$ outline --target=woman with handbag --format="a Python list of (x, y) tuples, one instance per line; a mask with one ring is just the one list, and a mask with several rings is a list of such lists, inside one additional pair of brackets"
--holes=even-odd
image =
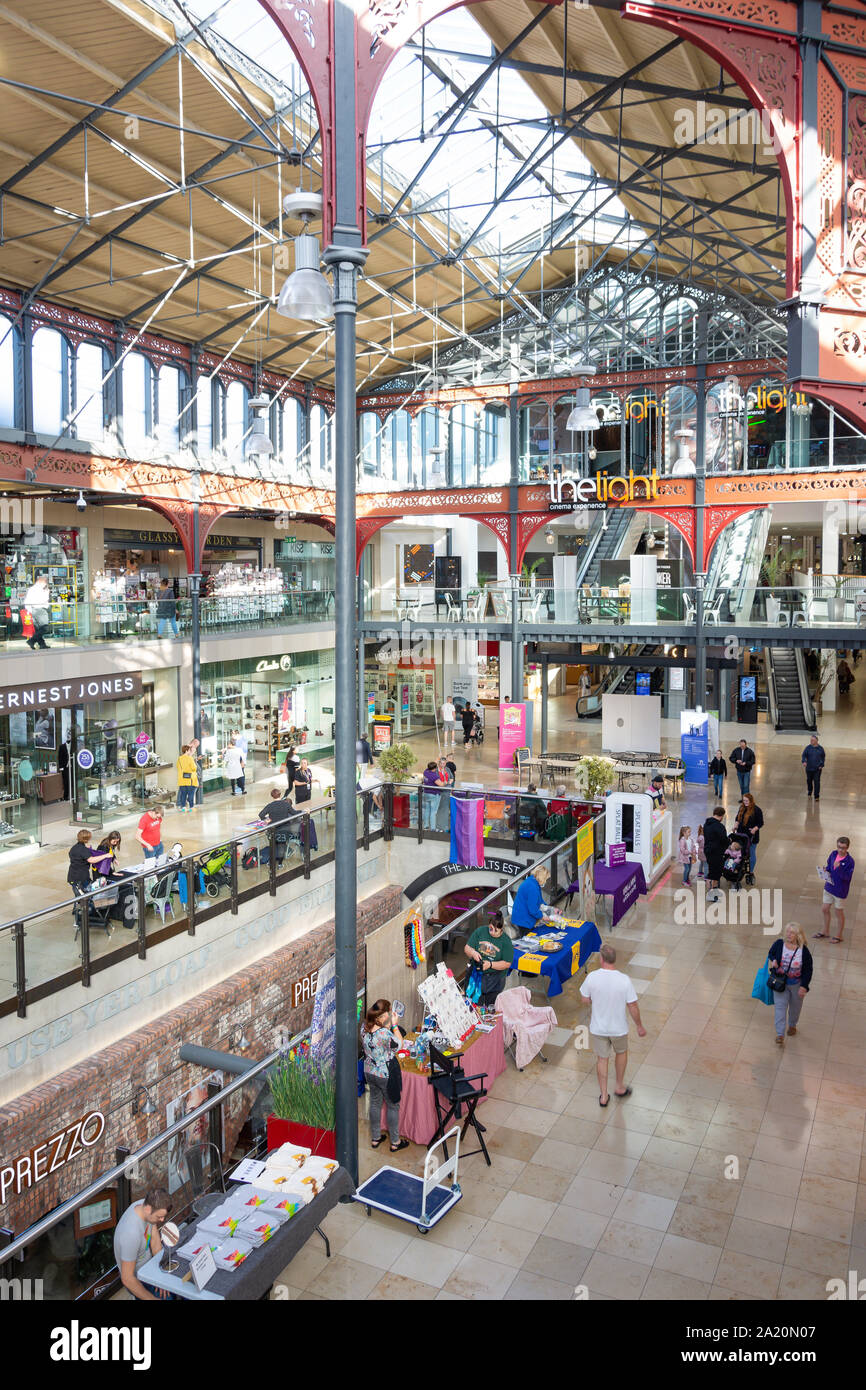
[(369, 1118), (372, 1149), (378, 1148), (387, 1134), (381, 1128), (382, 1107), (385, 1106), (390, 1143), (390, 1152), (395, 1153), (409, 1146), (409, 1141), (400, 1137), (399, 1128), (400, 1105), (399, 1097), (395, 1100), (394, 1095), (398, 1078), (392, 1075), (395, 1068), (400, 1072), (395, 1054), (403, 1039), (389, 1001), (379, 999), (367, 1010), (361, 1032), (365, 1077), (369, 1092)]
[(177, 772), (178, 798), (177, 803), (181, 811), (186, 812), (194, 810), (196, 790), (198, 786), (198, 778), (196, 761), (190, 750), (190, 745), (185, 744), (181, 748), (176, 764)]
[(776, 1045), (783, 1046), (787, 1022), (787, 1036), (795, 1036), (804, 997), (809, 990), (813, 968), (813, 960), (806, 944), (806, 935), (797, 923), (788, 923), (785, 927), (783, 936), (774, 942), (770, 949), (768, 957), (770, 987), (774, 993)]

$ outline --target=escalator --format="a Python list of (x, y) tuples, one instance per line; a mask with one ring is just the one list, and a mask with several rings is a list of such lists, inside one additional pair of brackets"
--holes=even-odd
[(802, 651), (798, 649), (774, 647), (764, 649), (764, 660), (771, 718), (775, 729), (780, 732), (812, 733), (816, 728), (815, 711), (809, 693), (805, 664)]
[(633, 664), (612, 666), (603, 678), (596, 690), (588, 696), (578, 697), (576, 704), (576, 712), (579, 718), (601, 717), (602, 712), (602, 696), (610, 694), (634, 694), (636, 690), (636, 672), (644, 663), (643, 659), (657, 652), (659, 646), (651, 644), (639, 644), (625, 654), (633, 658)]
[(599, 586), (601, 561), (619, 558), (632, 553), (642, 531), (644, 523), (641, 516), (632, 509), (623, 507), (607, 513), (607, 527), (600, 526), (586, 548), (577, 576), (577, 586)]
[(768, 506), (742, 515), (723, 531), (714, 548), (704, 591), (704, 605), (705, 621), (709, 623), (731, 621), (750, 622), (771, 522), (772, 506)]

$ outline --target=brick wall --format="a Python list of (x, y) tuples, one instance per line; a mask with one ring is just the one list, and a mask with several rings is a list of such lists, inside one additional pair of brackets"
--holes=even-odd
[[(334, 925), (333, 918), (281, 949), (248, 966), (175, 1009), (0, 1108), (0, 1167), (8, 1164), (92, 1111), (100, 1111), (107, 1117), (103, 1136), (80, 1156), (0, 1206), (0, 1224), (18, 1233), (114, 1165), (117, 1145), (134, 1151), (166, 1127), (166, 1105), (206, 1079), (202, 1069), (179, 1061), (180, 1046), (186, 1042), (228, 1052), (228, 1031), (240, 1023), (251, 1046), (244, 1055), (254, 1061), (275, 1049), (281, 1027), (293, 1035), (310, 1024), (312, 1001), (292, 1007), (292, 984), (324, 964), (333, 953)], [(362, 900), (358, 906), (358, 943), (400, 910), (402, 888), (393, 885)], [(231, 1096), (224, 1106), (226, 1148), (230, 1151), (258, 1089), (257, 1082)], [(147, 1086), (157, 1112), (149, 1116), (131, 1115), (131, 1096), (137, 1085)], [(165, 1176), (165, 1149), (154, 1157), (151, 1177)], [(358, 987), (363, 986), (364, 950), (358, 956)], [(140, 1195), (142, 1181), (133, 1182), (134, 1196)]]

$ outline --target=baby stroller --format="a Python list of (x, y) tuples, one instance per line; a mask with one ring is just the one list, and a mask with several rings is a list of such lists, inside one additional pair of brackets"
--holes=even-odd
[(472, 727), (469, 736), (469, 742), (479, 747), (484, 741), (484, 729), (481, 717), (476, 710)]
[[(95, 893), (89, 898), (88, 919), (90, 929), (97, 927), (105, 931), (108, 938), (112, 935), (117, 897), (116, 891), (103, 893)], [(73, 885), (73, 893), (79, 898), (89, 894), (98, 888), (108, 888), (108, 881), (100, 876), (85, 888), (78, 885)], [(83, 905), (76, 902), (73, 907), (73, 918), (75, 925), (74, 940), (78, 938), (82, 927)]]
[[(723, 878), (731, 884), (735, 891), (739, 891), (743, 878), (749, 884), (754, 883), (754, 878), (749, 869), (749, 836), (735, 831), (729, 838), (722, 873)], [(740, 850), (739, 859), (731, 855), (730, 851), (735, 844)]]
[(210, 852), (197, 861), (195, 867), (198, 872), (199, 883), (204, 883), (204, 889), (207, 895), (214, 898), (219, 895), (222, 886), (231, 887), (231, 870), (230, 865), (232, 853), (232, 846), (224, 846), (214, 852)]

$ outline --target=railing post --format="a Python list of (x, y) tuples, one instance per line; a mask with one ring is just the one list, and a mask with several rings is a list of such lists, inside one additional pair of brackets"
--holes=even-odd
[(558, 854), (555, 850), (550, 860), (551, 868), (551, 886), (554, 893), (558, 893), (559, 884), (558, 877)]
[(519, 853), (520, 847), (520, 809), (521, 799), (518, 791), (515, 803), (515, 815), (514, 836), (513, 849), (515, 853)]
[[(0, 1227), (0, 1252), (12, 1243), (15, 1237), (14, 1231), (7, 1227)], [(0, 1275), (5, 1278), (9, 1276), (9, 1272), (11, 1268), (11, 1261), (0, 1261)]]
[(88, 988), (91, 984), (90, 971), (90, 935), (89, 912), (89, 895), (84, 895), (81, 899), (81, 950), (82, 972), (82, 985)]
[(419, 844), (423, 843), (424, 796), (426, 795), (423, 782), (418, 786), (418, 814), (417, 839)]
[(387, 783), (384, 787), (384, 809), (383, 826), (384, 834), (383, 838), (387, 841), (393, 840), (394, 836), (394, 787), (393, 783)]
[[(216, 1149), (220, 1157), (220, 1164), (222, 1164), (222, 1104), (214, 1106), (208, 1113), (208, 1140)], [(219, 1083), (210, 1080), (207, 1085), (207, 1093), (209, 1101), (220, 1094), (222, 1087)]]
[(138, 958), (144, 960), (147, 952), (146, 935), (145, 879), (140, 875), (136, 880), (135, 889), (137, 920), (138, 952)]
[(239, 847), (237, 843), (232, 842), (230, 847), (231, 849), (230, 864), (230, 911), (232, 915), (237, 915), (238, 911), (238, 851)]
[(185, 874), (187, 882), (187, 891), (188, 935), (195, 935), (196, 925), (195, 921), (196, 907), (195, 901), (196, 887), (196, 871), (193, 857), (189, 857), (185, 862)]
[(370, 808), (372, 797), (371, 792), (366, 792), (362, 794), (362, 817), (363, 847), (366, 852), (370, 847)]
[(15, 923), (12, 929), (15, 954), (15, 981), (17, 1000), (17, 1017), (22, 1018), (26, 1017), (26, 976), (25, 972), (24, 923), (19, 921)]
[(305, 813), (302, 822), (301, 832), (304, 867), (304, 878), (309, 880), (311, 869), (311, 859), (310, 850), (311, 836), (310, 832), (311, 828), (311, 818), (310, 813)]
[(277, 887), (276, 840), (276, 832), (275, 828), (269, 828), (267, 832), (269, 848), (269, 859), (268, 863), (269, 873), (269, 893), (272, 897), (276, 896)]
[[(117, 1213), (119, 1218), (129, 1206), (131, 1202), (130, 1180), (125, 1171), (117, 1179)], [(129, 1157), (130, 1149), (126, 1146), (118, 1146), (115, 1150), (115, 1164), (121, 1164)]]

